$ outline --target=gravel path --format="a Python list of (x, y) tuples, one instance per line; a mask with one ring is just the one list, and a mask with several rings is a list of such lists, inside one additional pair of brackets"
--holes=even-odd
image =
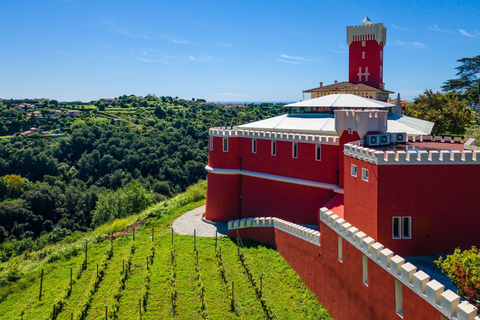
[(215, 237), (215, 233), (217, 230), (220, 235), (227, 235), (228, 231), (228, 223), (217, 223), (213, 224), (202, 221), (202, 216), (205, 211), (205, 205), (204, 205), (187, 212), (178, 218), (173, 222), (173, 228), (175, 233), (182, 235), (194, 235), (194, 230), (196, 230), (196, 235), (200, 237)]

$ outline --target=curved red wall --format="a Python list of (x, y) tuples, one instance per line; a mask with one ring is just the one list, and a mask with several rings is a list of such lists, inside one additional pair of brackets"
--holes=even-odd
[(239, 219), (239, 175), (224, 175), (208, 173), (207, 180), (207, 190), (206, 207), (205, 218), (210, 221), (218, 221), (225, 222), (230, 220)]

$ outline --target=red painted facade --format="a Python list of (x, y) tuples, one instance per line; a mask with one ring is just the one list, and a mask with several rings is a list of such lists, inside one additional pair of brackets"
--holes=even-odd
[[(367, 41), (358, 40), (351, 43), (349, 47), (349, 83), (362, 83), (379, 89), (383, 89), (383, 49), (384, 43), (379, 43), (375, 40), (365, 40)], [(362, 75), (358, 76), (360, 72)]]
[[(396, 311), (395, 298), (395, 279), (380, 266), (368, 259), (368, 285), (363, 283), (362, 252), (346, 241), (342, 241), (342, 262), (338, 258), (338, 234), (320, 221), (319, 226), (321, 233), (321, 247), (305, 241), (275, 228), (249, 228), (239, 229), (238, 233), (243, 240), (247, 238), (274, 245), (279, 252), (288, 262), (304, 281), (309, 289), (314, 292), (335, 319), (383, 319), (387, 320), (408, 319), (440, 319), (441, 313), (409, 288), (402, 284), (403, 306), (403, 312), (401, 317)], [(229, 230), (229, 237), (237, 237), (237, 230)]]
[[(268, 216), (279, 217), (296, 223), (316, 225), (316, 214), (319, 208), (335, 195), (334, 190), (249, 176), (245, 174), (221, 174), (209, 172), (207, 180), (207, 194), (206, 219), (213, 221), (226, 221), (242, 218)], [(257, 150), (254, 154), (252, 147), (252, 138), (236, 137), (228, 137), (228, 151), (223, 151), (223, 137), (212, 137), (213, 149), (209, 151), (209, 166), (215, 169), (231, 169), (271, 175), (287, 178), (292, 178), (337, 185), (339, 160), (338, 145), (321, 144), (321, 160), (316, 160), (316, 152), (317, 144), (297, 142), (297, 158), (293, 157), (293, 142), (276, 140), (275, 155), (272, 155), (272, 140), (266, 139), (256, 139)]]

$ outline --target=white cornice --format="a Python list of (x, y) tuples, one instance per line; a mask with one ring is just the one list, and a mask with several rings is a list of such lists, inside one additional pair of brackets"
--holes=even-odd
[(215, 174), (232, 175), (240, 174), (246, 176), (276, 181), (306, 186), (313, 187), (335, 191), (337, 193), (343, 193), (343, 189), (339, 189), (338, 185), (320, 182), (308, 180), (294, 178), (276, 175), (257, 172), (245, 170), (235, 169), (223, 169), (213, 168), (207, 165), (205, 169), (207, 172)]

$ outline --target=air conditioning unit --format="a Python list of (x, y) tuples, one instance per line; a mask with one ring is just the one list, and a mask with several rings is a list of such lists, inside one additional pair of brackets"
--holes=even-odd
[(394, 143), (406, 143), (406, 133), (392, 133), (391, 136), (391, 141)]
[(371, 134), (366, 136), (366, 144), (369, 146), (379, 146), (380, 140), (380, 136), (377, 134)]
[(390, 133), (382, 133), (384, 134), (380, 134), (380, 140), (379, 138), (380, 143), (379, 144), (383, 146), (384, 145), (389, 145), (390, 143), (390, 137), (391, 137)]

